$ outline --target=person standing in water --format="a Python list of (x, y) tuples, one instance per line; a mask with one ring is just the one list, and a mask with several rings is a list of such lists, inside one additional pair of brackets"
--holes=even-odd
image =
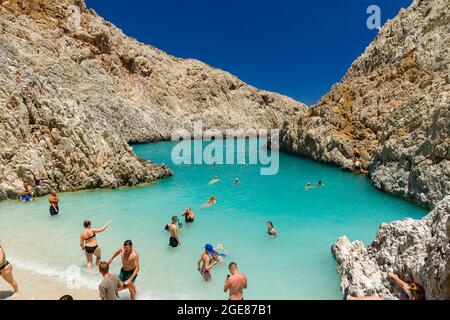
[(247, 288), (247, 278), (245, 275), (238, 272), (237, 265), (234, 261), (229, 264), (229, 270), (232, 275), (228, 275), (224, 285), (224, 292), (229, 291), (229, 300), (244, 300), (243, 294), (243, 290)]
[(182, 216), (184, 216), (186, 224), (187, 223), (195, 222), (194, 221), (194, 214), (191, 208), (187, 208), (182, 214)]
[(273, 225), (274, 224), (270, 221), (268, 221), (267, 224), (268, 229), (267, 233), (272, 237), (276, 237), (277, 236), (277, 232)]
[(99, 265), (101, 258), (101, 251), (98, 245), (96, 238), (96, 234), (105, 231), (108, 226), (113, 222), (109, 221), (104, 227), (97, 229), (91, 229), (91, 222), (87, 219), (83, 224), (85, 229), (80, 236), (80, 244), (81, 250), (85, 251), (87, 262), (87, 266), (88, 270), (92, 270), (92, 260), (94, 254), (96, 257), (96, 265)]
[(171, 236), (169, 240), (169, 246), (173, 247), (174, 248), (181, 244), (181, 242), (178, 235), (182, 228), (182, 224), (180, 223), (178, 218), (177, 216), (173, 216), (171, 220), (171, 224), (168, 224), (165, 229), (170, 232)]
[(101, 300), (120, 300), (118, 295), (118, 291), (122, 288), (123, 285), (119, 278), (117, 274), (109, 274), (109, 264), (106, 262), (101, 262), (99, 265), (99, 271), (103, 277), (103, 281), (99, 284), (99, 288), (100, 296)]
[(135, 283), (138, 273), (140, 269), (139, 258), (137, 251), (133, 249), (133, 245), (131, 240), (126, 240), (123, 245), (123, 247), (118, 249), (111, 258), (108, 262), (109, 266), (113, 261), (119, 254), (121, 255), (122, 265), (119, 276), (120, 281), (123, 282), (123, 288), (121, 289), (127, 288), (129, 289), (130, 295), (131, 300), (136, 300), (136, 296), (137, 292), (136, 288)]
[(18, 293), (18, 286), (13, 276), (13, 267), (6, 259), (6, 255), (4, 250), (0, 245), (0, 274), (5, 281), (12, 286), (14, 292), (13, 296), (14, 295)]
[(205, 250), (200, 257), (198, 261), (198, 270), (206, 282), (207, 281), (211, 281), (211, 275), (210, 271), (211, 265), (212, 264), (211, 257), (210, 255), (214, 253), (215, 252), (212, 245), (210, 244), (206, 244), (204, 248)]
[(50, 209), (49, 209), (51, 217), (52, 216), (57, 215), (59, 212), (59, 205), (58, 207), (59, 202), (59, 198), (56, 192), (56, 190), (52, 189), (50, 194), (48, 198), (48, 200), (50, 204)]

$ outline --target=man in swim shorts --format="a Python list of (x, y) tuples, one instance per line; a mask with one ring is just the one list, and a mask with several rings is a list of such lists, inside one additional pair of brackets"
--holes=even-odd
[(22, 202), (26, 202), (34, 200), (33, 199), (33, 190), (32, 186), (26, 183), (24, 183), (24, 186), (21, 192), (21, 194), (19, 198)]
[(200, 257), (198, 261), (198, 270), (201, 274), (203, 277), (205, 281), (211, 281), (211, 275), (210, 270), (212, 261), (211, 260), (211, 255), (215, 252), (212, 245), (210, 244), (206, 244), (204, 248), (205, 250)]
[(55, 190), (53, 188), (48, 198), (49, 204), (50, 202), (50, 208), (49, 210), (51, 215), (57, 215), (59, 212), (59, 208), (58, 204), (59, 202), (59, 198)]
[(139, 256), (137, 252), (133, 247), (131, 240), (126, 240), (122, 248), (119, 248), (108, 262), (109, 266), (115, 258), (120, 254), (122, 261), (122, 267), (120, 271), (119, 278), (123, 285), (123, 289), (128, 287), (130, 294), (131, 300), (136, 300), (136, 295), (137, 291), (134, 283), (138, 274), (140, 268), (139, 261)]
[(177, 216), (173, 216), (171, 220), (172, 222), (166, 226), (166, 229), (170, 232), (171, 236), (169, 240), (169, 246), (176, 248), (181, 242), (179, 239), (178, 234), (181, 229), (182, 228), (178, 228), (177, 223), (179, 223), (178, 217)]

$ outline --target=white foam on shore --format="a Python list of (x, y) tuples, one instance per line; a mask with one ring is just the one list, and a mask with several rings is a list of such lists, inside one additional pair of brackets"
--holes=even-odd
[[(93, 274), (86, 274), (87, 271), (82, 269), (78, 266), (73, 265), (68, 267), (66, 270), (60, 270), (56, 268), (40, 264), (35, 262), (16, 259), (11, 257), (10, 262), (19, 268), (41, 276), (50, 277), (56, 279), (65, 285), (69, 289), (79, 289), (86, 288), (92, 290), (98, 290), (98, 286), (102, 279), (100, 275), (96, 275), (93, 270)], [(162, 297), (151, 290), (138, 292), (137, 300), (162, 300)], [(129, 300), (128, 290), (124, 290), (118, 293), (121, 300)], [(185, 295), (175, 297), (175, 300), (188, 300), (193, 298)], [(76, 271), (80, 271), (79, 275)]]
[(36, 263), (31, 261), (27, 261), (19, 259), (11, 258), (10, 261), (19, 268), (40, 275), (54, 278), (65, 284), (68, 289), (79, 289), (86, 288), (92, 290), (98, 290), (98, 285), (101, 281), (101, 276), (85, 274), (85, 271), (78, 266), (73, 265), (68, 267), (66, 270), (60, 270), (56, 268)]

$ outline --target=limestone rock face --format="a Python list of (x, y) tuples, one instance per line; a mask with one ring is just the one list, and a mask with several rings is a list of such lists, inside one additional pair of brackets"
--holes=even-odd
[(169, 139), (172, 131), (177, 128), (192, 129), (192, 122), (202, 120), (204, 128), (217, 128), (221, 130), (232, 128), (277, 128), (290, 117), (305, 110), (306, 106), (284, 96), (259, 90), (244, 83), (230, 74), (210, 67), (198, 61), (179, 59), (127, 37), (118, 29), (87, 8), (83, 0), (1, 0), (0, 11), (0, 199), (15, 198), (24, 181), (33, 184), (38, 195), (46, 194), (53, 187), (63, 191), (102, 187), (108, 188), (154, 180), (172, 174), (168, 168), (137, 159), (128, 145), (129, 142), (145, 142)]
[(402, 290), (388, 281), (387, 273), (392, 272), (410, 277), (410, 280), (417, 282), (424, 287), (427, 299), (450, 299), (450, 196), (446, 196), (429, 215), (419, 221), (410, 219), (381, 225), (375, 239), (371, 245), (365, 248), (361, 241), (350, 242), (346, 236), (342, 237), (332, 246), (332, 252), (339, 264), (338, 270), (342, 278), (341, 287), (350, 287), (350, 293), (357, 296), (378, 295), (386, 299), (398, 299), (403, 297)]
[(333, 86), (330, 92), (305, 114), (294, 121), (286, 121), (280, 134), (282, 150), (307, 156), (317, 160), (336, 164), (345, 168), (352, 168), (352, 159), (359, 153), (364, 167), (370, 168), (370, 176), (375, 186), (390, 193), (407, 199), (429, 208), (433, 207), (450, 192), (450, 8), (448, 0), (415, 0), (408, 9), (402, 9), (396, 17), (381, 28), (377, 37), (353, 64), (341, 82)]

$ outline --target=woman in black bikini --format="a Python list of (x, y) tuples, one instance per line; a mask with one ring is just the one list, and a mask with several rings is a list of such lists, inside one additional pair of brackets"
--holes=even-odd
[(268, 229), (267, 231), (268, 235), (272, 237), (276, 237), (277, 236), (277, 232), (274, 227), (272, 222), (270, 221), (268, 221), (267, 224)]
[(191, 208), (189, 208), (185, 210), (182, 214), (185, 218), (185, 222), (188, 223), (194, 222), (194, 214)]
[(12, 286), (14, 291), (14, 294), (18, 292), (18, 286), (15, 280), (14, 281), (12, 270), (13, 272), (13, 267), (6, 259), (5, 253), (2, 247), (0, 245), (0, 274), (4, 280)]
[(104, 231), (113, 221), (109, 221), (104, 227), (97, 229), (92, 229), (90, 220), (84, 221), (84, 226), (85, 230), (80, 236), (80, 246), (82, 251), (84, 249), (87, 260), (87, 266), (88, 270), (92, 270), (92, 260), (94, 254), (96, 257), (96, 265), (99, 265), (101, 258), (101, 251), (98, 245), (96, 238), (96, 234)]

